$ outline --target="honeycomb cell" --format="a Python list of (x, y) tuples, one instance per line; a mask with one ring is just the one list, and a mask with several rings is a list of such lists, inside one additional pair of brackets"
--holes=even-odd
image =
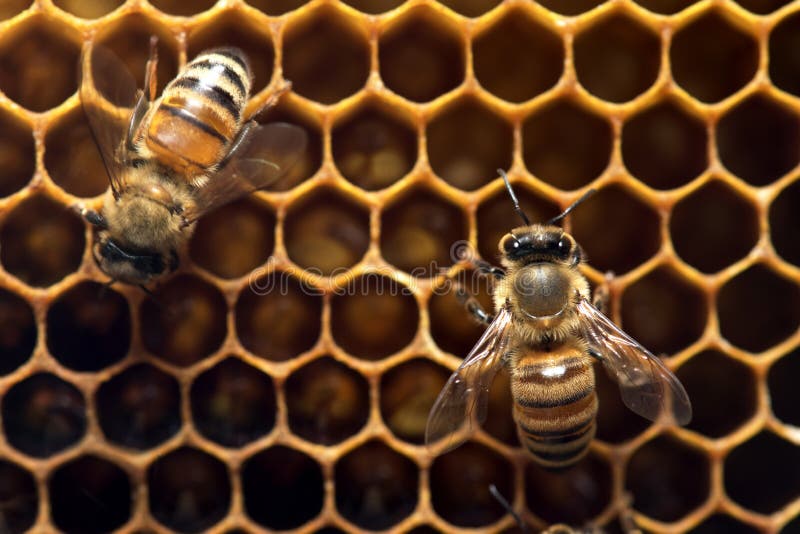
[(795, 284), (775, 274), (765, 266), (758, 264), (742, 272), (720, 289), (717, 299), (721, 335), (735, 345), (751, 352), (759, 352), (767, 349), (794, 333), (800, 322), (800, 288)]
[(602, 99), (613, 102), (623, 102), (631, 100), (648, 89), (656, 80), (660, 66), (660, 42), (659, 37), (637, 21), (621, 14), (612, 14), (576, 36), (574, 46), (574, 61), (578, 80), (589, 92)]
[(189, 447), (182, 447), (159, 457), (147, 470), (147, 480), (150, 512), (161, 524), (178, 531), (191, 533), (203, 531), (220, 521), (228, 512), (231, 500), (231, 483), (226, 465), (217, 458), (197, 449)]
[(477, 17), (489, 11), (502, 2), (499, 0), (438, 0), (441, 4), (445, 5), (458, 13), (467, 17)]
[(746, 9), (754, 13), (765, 15), (770, 13), (789, 3), (789, 0), (769, 0), (765, 1), (761, 0), (736, 0), (736, 2)]
[(381, 442), (373, 441), (365, 444), (347, 454), (336, 463), (334, 477), (337, 510), (347, 519), (362, 528), (373, 530), (384, 530), (399, 522), (410, 514), (416, 508), (418, 485), (418, 469), (415, 463), (406, 457), (396, 452)]
[(49, 373), (40, 373), (31, 376), (13, 385), (5, 394), (2, 405), (2, 421), (5, 437), (12, 446), (33, 457), (47, 457), (59, 452), (77, 443), (83, 436), (86, 430), (85, 400), (80, 391), (72, 385)]
[[(459, 302), (456, 294), (457, 286), (451, 285), (438, 287), (428, 304), (430, 319), (430, 330), (435, 343), (443, 350), (460, 357), (465, 357), (484, 331), (486, 327), (473, 319), (463, 303)], [(464, 291), (477, 298), (486, 311), (493, 311), (493, 303), (491, 297), (491, 281), (487, 277), (479, 275), (472, 271), (466, 271), (459, 274), (455, 281)]]
[(263, 123), (278, 122), (285, 122), (299, 126), (306, 132), (307, 140), (305, 151), (293, 165), (286, 175), (275, 184), (270, 186), (270, 190), (281, 191), (289, 189), (289, 185), (293, 186), (298, 184), (317, 173), (322, 163), (322, 134), (318, 125), (313, 123), (293, 109), (279, 104), (277, 106), (265, 111), (263, 115), (259, 115), (259, 122)]
[(604, 118), (577, 104), (567, 100), (559, 100), (537, 111), (525, 120), (522, 129), (522, 148), (525, 164), (529, 171), (538, 178), (560, 189), (571, 190), (584, 186), (599, 176), (608, 165), (612, 150), (613, 133), (610, 123)]
[(712, 181), (685, 197), (673, 208), (670, 221), (670, 234), (677, 253), (685, 261), (703, 272), (710, 273), (718, 271), (745, 257), (756, 243), (759, 236), (759, 222), (755, 207), (722, 182)]
[(662, 14), (674, 14), (698, 2), (698, 0), (636, 0), (637, 3), (652, 12)]
[(796, 498), (800, 491), (800, 448), (769, 432), (764, 431), (730, 452), (725, 460), (724, 469), (724, 488), (730, 498), (746, 508), (756, 513), (771, 514)]
[(143, 343), (148, 350), (172, 364), (180, 366), (189, 366), (206, 357), (218, 349), (226, 335), (226, 324), (227, 306), (224, 298), (215, 287), (194, 276), (185, 274), (173, 278), (156, 290), (155, 295), (142, 303), (140, 310)]
[(677, 32), (673, 38), (670, 50), (670, 56), (673, 78), (679, 85), (693, 96), (704, 102), (717, 102), (733, 94), (747, 84), (754, 76), (758, 67), (758, 47), (755, 39), (740, 30), (720, 11), (712, 10), (702, 15)]
[[(793, 520), (788, 523), (781, 529), (780, 534), (792, 534), (796, 532), (800, 531), (800, 516), (795, 516)], [(755, 532), (752, 529), (751, 532)]]
[(274, 16), (279, 16), (296, 9), (307, 3), (310, 0), (246, 0), (247, 3), (269, 15)]
[(249, 287), (240, 296), (236, 306), (235, 317), (238, 336), (244, 347), (258, 356), (275, 361), (285, 361), (313, 347), (319, 338), (321, 326), (322, 302), (321, 293), (310, 286), (302, 283), (287, 273), (279, 271), (252, 281)]
[(354, 202), (334, 189), (318, 189), (313, 195), (304, 197), (290, 206), (287, 212), (284, 231), (288, 256), (299, 266), (322, 275), (341, 274), (362, 259), (369, 245), (369, 238), (370, 225), (369, 214), (365, 207)]
[(14, 371), (31, 357), (36, 344), (38, 335), (36, 321), (33, 310), (28, 302), (14, 293), (0, 288), (0, 355), (0, 376), (7, 375)]
[(765, 186), (794, 168), (800, 158), (800, 125), (795, 114), (790, 110), (777, 104), (764, 95), (755, 95), (743, 101), (721, 118), (717, 126), (717, 145), (720, 158), (727, 169), (752, 185)]
[(380, 379), (380, 407), (382, 418), (393, 434), (403, 440), (418, 444), (423, 443), (427, 418), (435, 400), (448, 379), (450, 371), (424, 358), (416, 358), (391, 369)]
[(513, 418), (513, 399), (511, 389), (511, 379), (506, 367), (500, 366), (492, 382), (488, 395), (487, 417), (481, 426), (489, 435), (506, 444), (513, 447), (520, 447), (516, 423)]
[(189, 2), (182, 0), (150, 0), (150, 3), (155, 7), (166, 14), (182, 16), (191, 16), (209, 9), (214, 6), (217, 0), (204, 0)]
[(29, 472), (13, 463), (8, 461), (0, 460), (0, 478), (3, 482), (0, 486), (0, 508), (2, 508), (2, 523), (6, 532), (13, 534), (25, 532), (35, 523), (38, 512), (39, 500), (35, 480)]
[(102, 194), (109, 186), (109, 177), (85, 115), (81, 109), (76, 109), (58, 121), (47, 133), (45, 140), (45, 165), (52, 180), (60, 187), (70, 194), (80, 197), (92, 197)]
[[(86, 2), (82, 0), (53, 0), (54, 5), (63, 10), (78, 17), (86, 19), (94, 19), (99, 18), (111, 12), (123, 4), (125, 0), (101, 0), (90, 2)], [(29, 0), (25, 0), (27, 4), (31, 2)]]
[(447, 26), (437, 14), (429, 8), (421, 7), (406, 12), (381, 35), (379, 41), (379, 61), (381, 78), (389, 89), (410, 100), (418, 102), (427, 102), (459, 86), (464, 78), (466, 60), (461, 36), (454, 27)]
[(35, 172), (35, 155), (34, 140), (30, 127), (12, 116), (5, 113), (0, 113), (0, 197), (4, 197), (12, 194), (23, 188), (29, 181)]
[(672, 438), (661, 436), (647, 443), (638, 449), (631, 458), (626, 471), (626, 487), (635, 497), (632, 507), (644, 514), (661, 521), (673, 521), (682, 517), (705, 501), (708, 495), (710, 486), (708, 461), (705, 455)]
[(180, 388), (176, 379), (153, 366), (146, 364), (135, 364), (102, 384), (95, 393), (95, 404), (101, 428), (106, 439), (121, 446), (142, 450), (154, 447), (165, 441), (177, 433), (181, 426), (181, 409)]
[(286, 380), (285, 389), (289, 425), (293, 433), (312, 442), (328, 445), (338, 443), (355, 434), (366, 424), (369, 414), (369, 384), (359, 373), (329, 357), (325, 357), (311, 363), (296, 371)]
[(622, 401), (618, 384), (612, 381), (605, 371), (596, 366), (595, 371), (596, 389), (599, 405), (597, 417), (597, 430), (596, 437), (600, 440), (611, 443), (623, 443), (637, 436), (649, 426), (650, 422), (629, 409)]
[(711, 516), (689, 532), (692, 534), (758, 534), (758, 530), (742, 523), (729, 516), (717, 513)]
[(381, 217), (381, 233), (380, 244), (383, 257), (393, 265), (416, 276), (433, 276), (455, 263), (458, 259), (451, 250), (456, 242), (467, 238), (466, 218), (459, 207), (424, 189), (417, 189), (391, 204), (387, 205)]
[(511, 102), (524, 102), (546, 91), (555, 85), (561, 76), (564, 64), (564, 44), (559, 36), (530, 17), (525, 10), (512, 9), (497, 22), (474, 39), (472, 44), (474, 68), (476, 76), (482, 86), (494, 95)]
[(338, 11), (327, 8), (321, 8), (315, 13), (302, 18), (300, 22), (290, 25), (286, 31), (284, 46), (283, 66), (285, 78), (292, 81), (294, 91), (312, 100), (325, 104), (332, 104), (355, 93), (363, 87), (367, 79), (370, 67), (369, 49), (366, 37), (351, 21), (346, 19)]
[(275, 446), (256, 454), (244, 463), (241, 472), (244, 503), (247, 514), (256, 522), (269, 528), (281, 530), (299, 527), (319, 514), (323, 506), (324, 490), (324, 480), (321, 468), (312, 458), (298, 451), (282, 446)]
[(449, 523), (461, 527), (477, 527), (487, 525), (500, 519), (506, 512), (489, 492), (489, 485), (494, 484), (502, 495), (512, 503), (514, 494), (512, 467), (504, 457), (477, 443), (467, 443), (452, 451), (435, 459), (430, 469), (430, 487), (432, 503), (436, 513)]
[(698, 117), (689, 114), (672, 101), (663, 101), (643, 111), (631, 118), (624, 124), (622, 134), (622, 155), (626, 168), (637, 178), (655, 189), (671, 189), (686, 184), (701, 173), (708, 166), (707, 151), (708, 138), (705, 125)]
[(800, 20), (800, 14), (795, 13), (784, 18), (772, 29), (769, 39), (769, 78), (775, 86), (794, 95), (800, 95), (800, 77), (798, 73), (800, 69), (800, 57), (792, 53), (800, 44), (800, 33), (797, 28)]
[(6, 271), (31, 286), (44, 287), (55, 283), (76, 270), (80, 264), (85, 245), (85, 228), (80, 218), (61, 205), (43, 196), (34, 196), (26, 199), (15, 207), (2, 224), (0, 231), (0, 261)]
[(612, 271), (617, 274), (626, 272), (640, 264), (653, 255), (660, 248), (659, 216), (653, 209), (628, 193), (624, 188), (613, 186), (601, 190), (582, 204), (572, 213), (573, 235), (587, 254), (590, 265), (601, 271)]
[(59, 296), (52, 304), (47, 314), (47, 345), (50, 352), (61, 364), (73, 370), (91, 372), (100, 370), (121, 360), (128, 352), (131, 340), (131, 316), (127, 301), (121, 294), (99, 283), (87, 281), (74, 286)]
[(796, 386), (796, 377), (800, 375), (800, 350), (795, 350), (774, 363), (769, 371), (768, 382), (771, 409), (777, 418), (788, 424), (800, 427), (800, 414), (797, 409), (800, 404), (800, 392)]
[(769, 225), (772, 244), (779, 255), (785, 260), (795, 265), (800, 265), (800, 241), (796, 237), (795, 229), (800, 227), (800, 181), (796, 181), (783, 190), (771, 204), (769, 214)]
[[(20, 13), (31, 6), (32, 0), (9, 0), (0, 5), (0, 20), (3, 20), (11, 18)], [(58, 4), (58, 1), (54, 2)]]
[(332, 133), (332, 152), (337, 167), (344, 177), (361, 188), (372, 191), (385, 188), (399, 180), (413, 168), (417, 158), (417, 142), (415, 128), (412, 124), (398, 119), (375, 104), (371, 104), (336, 125)]
[(470, 99), (459, 101), (432, 120), (427, 127), (426, 135), (428, 156), (431, 166), (436, 174), (452, 185), (464, 190), (474, 190), (484, 185), (496, 177), (498, 168), (508, 168), (511, 163), (513, 147), (513, 134), (511, 125), (475, 100)]

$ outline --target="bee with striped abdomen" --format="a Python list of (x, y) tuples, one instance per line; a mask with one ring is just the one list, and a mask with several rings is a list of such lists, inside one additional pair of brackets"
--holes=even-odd
[(585, 258), (581, 248), (570, 235), (555, 225), (592, 192), (586, 194), (559, 215), (543, 224), (532, 224), (521, 209), (506, 174), (500, 171), (517, 212), (526, 224), (505, 234), (499, 244), (503, 269), (479, 265), (486, 273), (496, 277), (493, 299), (496, 313), (490, 316), (473, 297), (465, 299), (468, 309), (488, 327), (476, 345), (448, 381), (431, 409), (426, 430), (426, 442), (430, 445), (443, 438), (448, 439), (444, 449), (452, 448), (466, 439), (472, 429), (485, 419), (489, 389), (496, 371), (503, 364), (510, 373), (514, 417), (521, 443), (543, 467), (554, 469), (570, 467), (586, 453), (596, 430), (595, 417), (598, 407), (592, 363), (599, 360), (619, 386), (623, 402), (636, 413), (653, 421), (664, 415), (671, 422), (685, 424), (691, 419), (691, 405), (682, 384), (663, 363), (611, 322), (594, 304), (603, 306), (602, 291), (595, 293), (596, 301), (592, 304), (588, 282), (578, 269)]
[[(243, 117), (250, 94), (252, 77), (247, 58), (240, 49), (229, 47), (205, 51), (187, 64), (167, 86), (160, 97), (156, 98), (157, 42), (153, 37), (145, 75), (145, 91), (137, 89), (135, 81), (120, 59), (106, 49), (86, 44), (82, 52), (80, 97), (109, 176), (110, 186), (99, 212), (77, 205), (82, 217), (99, 229), (93, 248), (93, 254), (100, 268), (113, 279), (142, 286), (174, 270), (178, 264), (178, 251), (191, 235), (195, 223), (203, 214), (256, 190), (278, 182), (302, 153), (306, 144), (306, 134), (301, 128), (285, 123), (259, 124)], [(290, 86), (286, 85), (272, 94), (266, 105), (272, 105)]]

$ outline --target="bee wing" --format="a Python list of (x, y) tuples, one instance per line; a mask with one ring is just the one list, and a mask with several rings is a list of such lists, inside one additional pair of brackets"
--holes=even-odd
[(692, 413), (691, 405), (687, 393), (675, 375), (655, 356), (629, 336), (585, 299), (581, 299), (577, 306), (581, 334), (593, 349), (599, 354), (608, 373), (618, 383), (624, 404), (633, 411), (641, 416), (654, 421), (663, 413), (680, 425), (685, 425), (690, 421)]
[[(499, 312), (471, 351), (458, 368), (451, 376), (434, 403), (427, 421), (425, 440), (429, 446), (440, 439), (447, 438), (446, 450), (450, 450), (466, 440), (468, 433), (472, 431), (474, 423), (481, 423), (486, 417), (489, 389), (509, 343), (511, 312), (505, 306)], [(467, 434), (456, 434), (465, 421), (468, 426)]]

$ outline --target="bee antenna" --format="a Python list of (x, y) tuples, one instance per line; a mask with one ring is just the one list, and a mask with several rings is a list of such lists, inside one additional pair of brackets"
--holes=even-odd
[(583, 195), (569, 206), (560, 214), (552, 218), (545, 222), (545, 225), (551, 225), (563, 219), (570, 213), (579, 205), (597, 192), (597, 189), (590, 189)]
[(513, 509), (508, 501), (502, 495), (494, 484), (489, 485), (489, 491), (495, 499), (514, 519), (517, 523), (521, 531), (526, 534), (529, 532), (525, 524), (517, 513)]
[(496, 169), (503, 179), (507, 190), (513, 202), (515, 211), (521, 218), (524, 222), (526, 226), (530, 226), (531, 222), (527, 216), (522, 210), (519, 203), (518, 199), (514, 192), (509, 179), (506, 173), (503, 169)]

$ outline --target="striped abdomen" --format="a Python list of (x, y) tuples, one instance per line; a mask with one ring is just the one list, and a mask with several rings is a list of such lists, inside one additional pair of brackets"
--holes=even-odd
[(226, 155), (242, 124), (242, 115), (249, 96), (251, 84), (251, 72), (244, 53), (237, 48), (218, 48), (201, 54), (189, 63), (166, 88), (147, 125), (146, 140), (148, 148), (156, 154), (163, 163), (185, 172), (193, 170), (199, 173), (219, 163)]
[(595, 418), (598, 404), (595, 392), (595, 381), (593, 368), (587, 356), (580, 351), (570, 349), (563, 352), (527, 352), (518, 356), (517, 364), (512, 370), (511, 386), (514, 403), (513, 412), (521, 442), (541, 465), (550, 469), (568, 468), (582, 458), (595, 434)]

